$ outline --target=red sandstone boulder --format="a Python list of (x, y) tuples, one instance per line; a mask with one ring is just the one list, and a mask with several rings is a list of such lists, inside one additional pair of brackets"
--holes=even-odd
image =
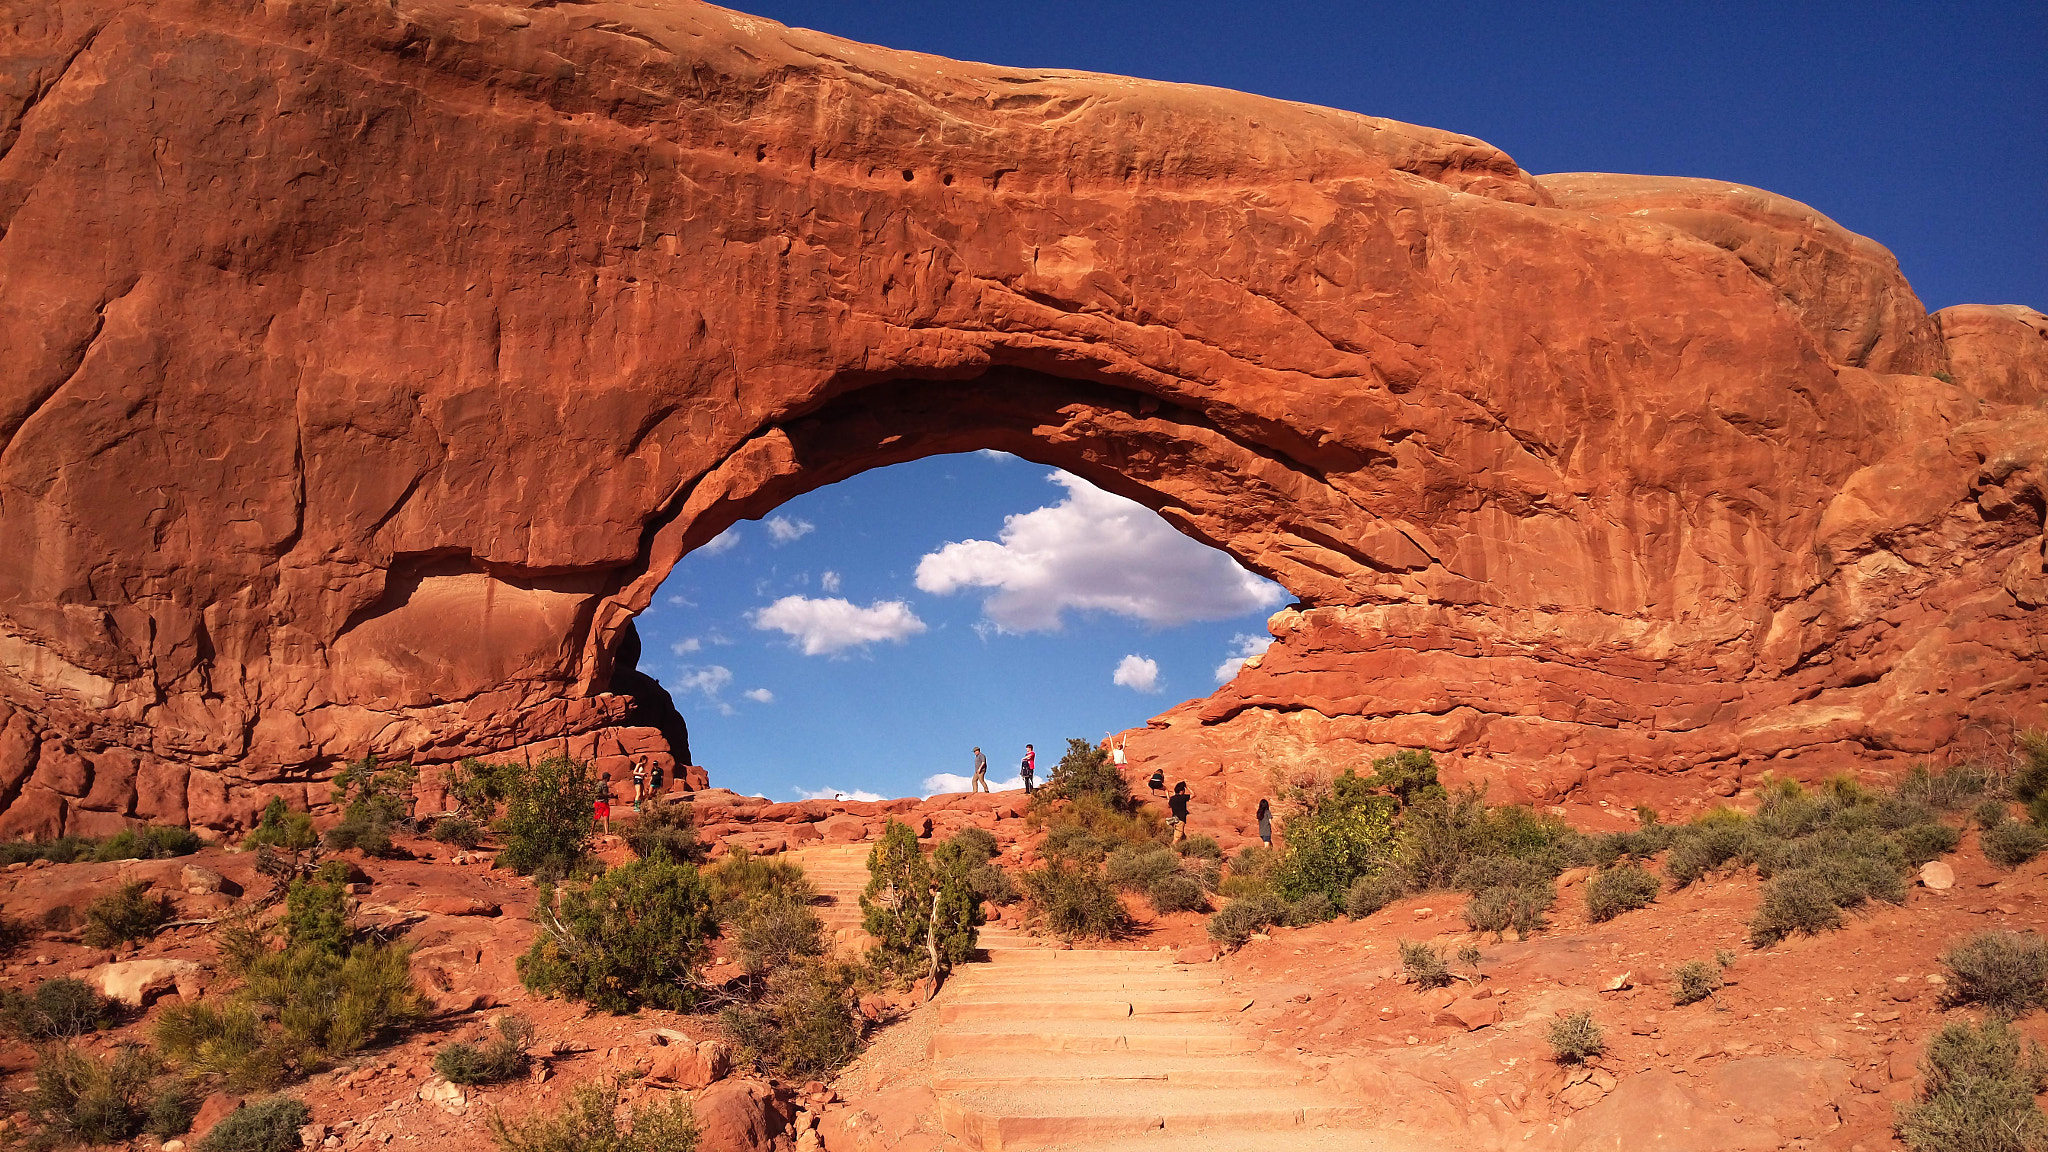
[(772, 1147), (774, 1139), (786, 1129), (790, 1118), (787, 1107), (779, 1101), (771, 1088), (757, 1081), (728, 1079), (712, 1085), (696, 1097), (694, 1107), (699, 1133), (699, 1152), (765, 1152)]

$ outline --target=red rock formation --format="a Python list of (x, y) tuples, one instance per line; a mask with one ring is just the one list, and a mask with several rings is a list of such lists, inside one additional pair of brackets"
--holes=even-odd
[(1001, 447), (1133, 497), (1296, 592), (1279, 648), (1222, 694), (1161, 720), (1182, 761), (1293, 742), (1344, 749), (1420, 741), (1546, 795), (1606, 774), (1856, 762), (1929, 752), (1974, 729), (2042, 718), (2043, 447), (2038, 344), (1969, 319), (1929, 321), (1885, 250), (1778, 196), (1720, 184), (1631, 177), (1530, 177), (1496, 148), (1455, 134), (1212, 89), (971, 64), (875, 49), (681, 0), (553, 5), (79, 0), (27, 10), (0, 42), (0, 658), (0, 832), (97, 829), (139, 817), (231, 826), (275, 793), (318, 803), (334, 765), (369, 750), (431, 764), (510, 750), (655, 750), (664, 724), (608, 690), (627, 624), (678, 557), (735, 521), (860, 470), (938, 452)]

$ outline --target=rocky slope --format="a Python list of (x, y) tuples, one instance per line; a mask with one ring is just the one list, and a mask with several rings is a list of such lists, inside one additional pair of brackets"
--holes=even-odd
[(1454, 133), (1213, 89), (971, 64), (859, 45), (697, 3), (83, 1), (28, 7), (0, 30), (0, 363), (0, 832), (101, 831), (137, 817), (233, 828), (275, 794), (317, 805), (337, 764), (369, 752), (436, 765), (474, 754), (674, 755), (680, 727), (637, 680), (613, 692), (630, 621), (679, 557), (737, 520), (857, 471), (934, 453), (1000, 447), (1131, 496), (1295, 592), (1273, 652), (1222, 691), (1159, 722), (1178, 765), (1236, 764), (1282, 745), (1430, 745), (1523, 794), (1556, 797), (1617, 774), (1751, 772), (1885, 761), (2043, 717), (2044, 320), (2018, 306), (1925, 313), (1884, 248), (1781, 196), (1707, 180), (1525, 172), (1497, 148)]

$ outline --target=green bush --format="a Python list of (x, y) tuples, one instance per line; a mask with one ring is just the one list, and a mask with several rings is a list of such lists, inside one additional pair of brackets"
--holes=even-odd
[(2030, 818), (2036, 825), (2048, 823), (2048, 732), (2033, 730), (2020, 733), (2017, 743), (2022, 762), (2011, 778), (2010, 790), (2014, 799), (2027, 808)]
[(1155, 912), (1162, 915), (1186, 911), (1207, 911), (1208, 903), (1202, 884), (1194, 877), (1178, 871), (1156, 879), (1146, 890), (1147, 897)]
[(1279, 922), (1288, 927), (1305, 927), (1334, 920), (1340, 913), (1340, 907), (1322, 892), (1316, 891), (1286, 905), (1286, 911)]
[(822, 921), (807, 903), (792, 889), (779, 888), (748, 902), (724, 930), (731, 943), (732, 958), (750, 975), (763, 976), (804, 958), (821, 956), (825, 951)]
[(417, 776), (409, 762), (383, 768), (373, 754), (346, 766), (334, 779), (333, 802), (342, 807), (342, 819), (324, 835), (327, 847), (338, 850), (356, 849), (368, 856), (389, 857), (398, 854), (390, 836), (398, 823), (409, 815), (412, 785)]
[(2005, 820), (1980, 833), (1980, 844), (1987, 859), (2005, 868), (2015, 868), (2048, 850), (2048, 830), (2033, 823)]
[(1065, 939), (1118, 939), (1129, 932), (1134, 922), (1099, 868), (1049, 859), (1043, 867), (1022, 874), (1023, 885), (1036, 918), (1051, 932)]
[(87, 837), (65, 836), (50, 841), (16, 840), (0, 843), (0, 866), (13, 863), (45, 860), (54, 863), (70, 863), (91, 858), (98, 846), (97, 842)]
[(992, 860), (998, 853), (998, 843), (992, 832), (977, 826), (969, 825), (958, 829), (951, 838), (971, 861), (978, 862)]
[(1105, 865), (1105, 877), (1110, 884), (1120, 890), (1133, 892), (1144, 891), (1163, 878), (1177, 874), (1180, 870), (1180, 860), (1171, 848), (1161, 845), (1124, 845), (1109, 855)]
[(657, 855), (613, 868), (588, 884), (543, 889), (533, 913), (539, 928), (531, 948), (515, 962), (520, 978), (531, 991), (585, 1001), (602, 1010), (624, 1015), (646, 1005), (685, 1012), (695, 1006), (696, 973), (708, 954), (708, 938), (718, 929), (710, 888), (695, 867)]
[(1978, 1025), (1962, 1020), (1949, 1022), (1929, 1042), (1921, 1068), (1923, 1079), (1914, 1104), (1900, 1110), (1898, 1134), (1913, 1152), (2040, 1152), (2048, 1147), (2048, 1120), (2034, 1098), (2048, 1086), (2048, 1060), (2005, 1021), (1993, 1017)]
[(223, 1118), (197, 1145), (197, 1152), (292, 1152), (301, 1147), (299, 1131), (311, 1121), (311, 1110), (302, 1102), (279, 1094), (248, 1103)]
[(1069, 738), (1067, 749), (1046, 785), (1035, 792), (1032, 799), (1033, 809), (1048, 808), (1057, 800), (1081, 801), (1089, 798), (1112, 811), (1127, 811), (1132, 803), (1128, 785), (1112, 763), (1106, 750), (1085, 740)]
[(504, 845), (497, 859), (498, 865), (551, 882), (584, 872), (596, 830), (594, 804), (603, 792), (603, 784), (592, 775), (588, 764), (553, 755), (536, 763), (465, 764), (465, 778), (457, 783), (462, 792), (494, 812), (502, 800), (502, 813), (494, 823)]
[(746, 1060), (794, 1081), (828, 1080), (857, 1054), (861, 1040), (861, 1018), (855, 1007), (853, 968), (808, 958), (775, 971), (767, 980), (767, 994), (756, 1004), (730, 1007), (720, 1012), (719, 1023)]
[(782, 859), (750, 855), (744, 848), (736, 848), (728, 855), (701, 872), (720, 920), (736, 916), (749, 903), (771, 896), (785, 895), (796, 902), (808, 905), (817, 901), (817, 894), (800, 865)]
[(1330, 783), (1329, 787), (1303, 797), (1304, 810), (1289, 818), (1284, 825), (1285, 850), (1273, 874), (1273, 885), (1283, 898), (1295, 902), (1313, 893), (1321, 893), (1334, 904), (1341, 904), (1355, 881), (1383, 868), (1393, 853), (1395, 803), (1372, 791), (1372, 784), (1348, 770)]
[(31, 1043), (66, 1040), (110, 1027), (118, 1020), (118, 1007), (86, 982), (72, 977), (58, 977), (40, 981), (33, 991), (26, 993), (13, 989), (0, 990), (0, 1024), (9, 1033)]
[(21, 919), (0, 911), (0, 956), (11, 954), (32, 938), (33, 930), (29, 924)]
[(1432, 989), (1447, 986), (1452, 980), (1443, 951), (1418, 941), (1400, 940), (1398, 946), (1404, 971), (1410, 983), (1421, 989)]
[(973, 892), (980, 898), (993, 904), (1005, 906), (1018, 902), (1022, 897), (1019, 889), (1007, 872), (992, 860), (985, 860), (969, 869), (968, 879)]
[(1546, 1038), (1558, 1063), (1581, 1063), (1603, 1052), (1605, 1048), (1603, 1032), (1594, 1021), (1589, 1010), (1580, 1010), (1554, 1020), (1547, 1028)]
[(703, 859), (705, 850), (696, 833), (692, 805), (657, 798), (645, 806), (624, 831), (624, 839), (635, 854), (643, 858), (651, 856), (657, 851), (665, 852), (672, 860), (682, 863), (698, 863)]
[(151, 937), (172, 915), (172, 903), (166, 895), (149, 895), (149, 884), (137, 881), (124, 884), (116, 890), (91, 902), (85, 910), (86, 926), (83, 935), (84, 944), (93, 948), (109, 948), (121, 943)]
[(346, 875), (345, 869), (323, 869), (330, 879), (295, 878), (288, 887), (285, 915), (280, 920), (288, 947), (309, 947), (340, 954), (346, 951), (350, 934), (346, 889), (341, 881)]
[(187, 827), (146, 826), (140, 829), (125, 829), (100, 842), (93, 854), (93, 859), (101, 862), (136, 859), (156, 859), (186, 856), (198, 851), (204, 841)]
[(143, 1125), (143, 1131), (162, 1140), (176, 1138), (188, 1132), (202, 1102), (192, 1082), (172, 1077), (159, 1082), (151, 1099)]
[(1508, 929), (1513, 925), (1517, 890), (1509, 887), (1496, 887), (1484, 890), (1470, 899), (1463, 910), (1463, 916), (1470, 930), (1477, 933), (1491, 933), (1496, 941), (1501, 940)]
[(1255, 933), (1281, 922), (1287, 915), (1287, 903), (1273, 891), (1267, 889), (1230, 900), (1210, 918), (1206, 932), (1212, 940), (1230, 947), (1241, 946)]
[(1993, 798), (1982, 801), (1973, 810), (1972, 818), (1979, 828), (1987, 830), (2007, 821), (2009, 817), (2009, 805), (2005, 800)]
[(1442, 796), (1444, 791), (1438, 781), (1438, 775), (1432, 753), (1427, 750), (1403, 750), (1392, 755), (1375, 759), (1372, 763), (1374, 774), (1365, 781), (1367, 787), (1385, 790), (1405, 808), (1419, 800)]
[(1839, 856), (1824, 859), (1813, 865), (1776, 873), (1766, 888), (1765, 896), (1750, 924), (1750, 938), (1759, 947), (1768, 946), (1795, 934), (1816, 934), (1842, 926), (1841, 910), (1857, 907), (1873, 899), (1902, 904), (1906, 891), (1895, 864), (1871, 857)]
[(621, 1099), (616, 1081), (600, 1086), (593, 1084), (578, 1085), (570, 1099), (552, 1113), (535, 1113), (515, 1122), (494, 1111), (489, 1120), (490, 1131), (501, 1152), (696, 1152), (698, 1133), (688, 1097), (682, 1092), (631, 1107), (623, 1123), (619, 1117)]
[(1676, 830), (1664, 869), (1675, 888), (1684, 888), (1722, 867), (1745, 858), (1747, 839), (1746, 818), (1730, 812), (1733, 819), (1702, 820)]
[(1387, 868), (1356, 880), (1346, 894), (1345, 913), (1354, 919), (1363, 919), (1406, 895), (1408, 890), (1405, 874), (1397, 868)]
[(1187, 837), (1174, 846), (1176, 851), (1183, 857), (1200, 858), (1220, 863), (1223, 858), (1221, 847), (1213, 837), (1206, 835), (1195, 835)]
[(125, 1045), (108, 1060), (95, 1060), (66, 1046), (55, 1045), (42, 1050), (31, 1086), (18, 1103), (36, 1134), (36, 1143), (47, 1146), (69, 1144), (105, 1145), (127, 1140), (141, 1132), (148, 1119), (159, 1062), (143, 1048)]
[(265, 806), (257, 826), (242, 840), (242, 848), (247, 851), (268, 847), (296, 854), (313, 848), (320, 840), (308, 813), (290, 811), (282, 798), (273, 796)]
[(1694, 959), (1682, 965), (1674, 973), (1675, 985), (1673, 995), (1674, 1006), (1688, 1005), (1712, 996), (1723, 986), (1722, 971), (1718, 965)]
[(1661, 882), (1655, 875), (1636, 865), (1622, 865), (1597, 872), (1586, 884), (1585, 898), (1588, 916), (1595, 923), (1609, 921), (1624, 912), (1645, 907), (1654, 901), (1661, 889)]
[(496, 1023), (497, 1035), (480, 1044), (457, 1042), (445, 1046), (434, 1056), (433, 1065), (435, 1072), (448, 1082), (465, 1085), (477, 1085), (503, 1082), (525, 1074), (530, 1064), (527, 1048), (532, 1042), (534, 1031), (530, 1022), (521, 1015), (500, 1016)]
[(465, 816), (457, 815), (443, 818), (435, 822), (430, 833), (431, 837), (438, 842), (450, 844), (465, 850), (476, 849), (482, 841), (483, 828), (475, 821)]
[(1430, 891), (1456, 887), (1461, 874), (1476, 877), (1475, 863), (1491, 856), (1523, 862), (1517, 868), (1550, 879), (1589, 854), (1582, 837), (1561, 820), (1539, 816), (1523, 805), (1488, 807), (1479, 790), (1465, 789), (1454, 795), (1428, 794), (1404, 811), (1396, 855), (1413, 891)]
[(864, 929), (872, 940), (868, 958), (874, 967), (909, 979), (923, 974), (929, 966), (928, 939), (932, 923), (932, 882), (930, 862), (924, 857), (913, 830), (892, 818), (885, 825), (884, 834), (868, 856), (870, 879), (860, 899)]
[(1899, 832), (1899, 841), (1904, 851), (1906, 866), (1917, 867), (1955, 850), (1961, 841), (1961, 832), (1956, 828), (1942, 823), (1925, 823), (1905, 828)]
[(1228, 866), (1231, 874), (1248, 878), (1261, 878), (1269, 876), (1278, 866), (1280, 854), (1274, 849), (1262, 844), (1254, 844), (1241, 849), (1230, 861)]
[(2035, 1007), (2048, 1006), (2048, 942), (2035, 932), (1982, 932), (1951, 948), (1941, 959), (1949, 970), (1948, 995), (1953, 1004), (1979, 1004), (2006, 1018), (2020, 1017)]

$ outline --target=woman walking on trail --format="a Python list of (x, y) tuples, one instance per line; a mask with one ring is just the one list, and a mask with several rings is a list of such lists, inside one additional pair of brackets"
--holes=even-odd
[(974, 763), (974, 771), (970, 786), (970, 793), (991, 791), (986, 782), (987, 763), (986, 757), (978, 746), (973, 749)]
[(1262, 841), (1269, 849), (1272, 845), (1271, 811), (1268, 799), (1262, 798), (1259, 802), (1257, 810), (1257, 822), (1259, 834)]
[(1020, 772), (1025, 792), (1029, 795), (1034, 791), (1035, 764), (1035, 753), (1032, 745), (1027, 743), (1020, 767)]
[(1189, 814), (1189, 803), (1191, 799), (1186, 783), (1182, 781), (1175, 784), (1173, 793), (1169, 799), (1168, 804), (1171, 815), (1169, 822), (1173, 828), (1172, 842), (1177, 844), (1186, 839)]

